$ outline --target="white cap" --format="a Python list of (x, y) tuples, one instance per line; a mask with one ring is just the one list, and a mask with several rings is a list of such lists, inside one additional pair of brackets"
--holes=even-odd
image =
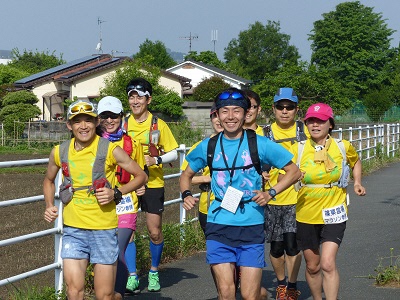
[(100, 114), (106, 111), (109, 111), (114, 113), (119, 114), (123, 112), (123, 107), (121, 102), (118, 98), (111, 96), (106, 96), (101, 99), (98, 104), (98, 114)]

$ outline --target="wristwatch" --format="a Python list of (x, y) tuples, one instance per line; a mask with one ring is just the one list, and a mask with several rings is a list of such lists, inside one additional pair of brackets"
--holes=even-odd
[(122, 199), (122, 194), (120, 190), (116, 187), (114, 189), (114, 200), (117, 205), (119, 204)]
[(157, 166), (161, 164), (162, 164), (162, 159), (159, 155), (157, 158), (156, 156), (156, 164)]
[(276, 200), (275, 197), (277, 194), (276, 190), (272, 188), (271, 187), (268, 191), (268, 193), (271, 197), (272, 200)]

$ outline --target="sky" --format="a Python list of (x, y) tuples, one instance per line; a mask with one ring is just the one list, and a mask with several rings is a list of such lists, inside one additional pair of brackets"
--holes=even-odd
[[(146, 39), (163, 42), (171, 51), (188, 53), (190, 49), (189, 36), (196, 37), (191, 40), (191, 51), (206, 51), (215, 51), (219, 59), (223, 60), (224, 49), (232, 39), (237, 38), (240, 32), (248, 29), (249, 25), (259, 21), (265, 25), (268, 20), (280, 22), (281, 32), (290, 35), (290, 44), (298, 48), (302, 60), (309, 61), (311, 54), (309, 37), (315, 21), (323, 19), (322, 14), (335, 10), (336, 5), (347, 1), (327, 0), (202, 0), (198, 1), (188, 0), (113, 0), (41, 0), (37, 1), (25, 0), (2, 0), (0, 4), (0, 50), (11, 50), (17, 47), (21, 53), (24, 49), (34, 51), (54, 53), (68, 62), (86, 56), (99, 53), (95, 48), (102, 38), (102, 52), (122, 56), (132, 55), (138, 51), (140, 46)], [(389, 28), (397, 31), (392, 36), (392, 46), (398, 46), (400, 39), (400, 0), (361, 0), (362, 5), (374, 7), (374, 13), (381, 13)], [(211, 33), (214, 29), (218, 32), (215, 44), (211, 40)]]

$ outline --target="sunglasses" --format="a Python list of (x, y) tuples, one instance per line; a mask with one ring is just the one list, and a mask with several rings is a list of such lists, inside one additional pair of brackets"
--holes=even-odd
[(112, 112), (106, 112), (102, 113), (98, 116), (102, 119), (105, 120), (109, 118), (113, 119), (117, 119), (120, 115), (121, 114), (117, 114)]
[(78, 103), (73, 106), (69, 108), (68, 114), (71, 115), (75, 115), (80, 113), (81, 112), (95, 112), (95, 108), (93, 104), (91, 103), (84, 103), (80, 102), (82, 103)]
[(241, 93), (237, 92), (224, 92), (220, 94), (218, 98), (220, 99), (218, 100), (226, 100), (230, 99), (237, 100), (244, 100), (245, 98)]
[(276, 104), (275, 107), (275, 109), (282, 111), (285, 109), (288, 111), (292, 111), (292, 110), (296, 109), (297, 106), (295, 105), (288, 105)]
[(146, 88), (142, 85), (138, 84), (139, 85), (132, 85), (127, 87), (128, 92), (129, 91), (134, 90), (141, 91), (145, 93), (146, 92)]
[(256, 105), (252, 105), (251, 104), (250, 109), (254, 109), (254, 110), (258, 108), (260, 106)]

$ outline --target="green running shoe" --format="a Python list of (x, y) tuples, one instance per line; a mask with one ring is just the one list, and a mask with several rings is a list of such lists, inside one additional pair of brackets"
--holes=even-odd
[(128, 279), (126, 287), (126, 292), (127, 292), (131, 293), (136, 294), (140, 293), (139, 284), (139, 280), (137, 275), (131, 275), (133, 276), (129, 276)]
[(159, 282), (159, 276), (158, 272), (149, 272), (148, 281), (148, 291), (152, 292), (156, 292), (160, 291), (161, 288)]

